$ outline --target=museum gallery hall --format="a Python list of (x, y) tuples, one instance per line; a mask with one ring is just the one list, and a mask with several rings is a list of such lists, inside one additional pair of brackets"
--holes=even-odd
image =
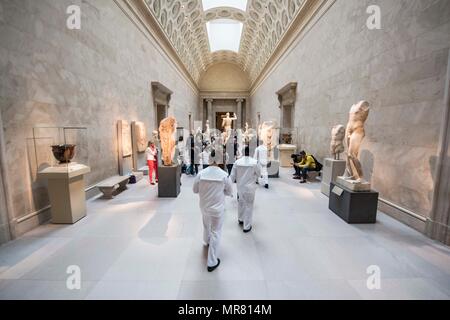
[(439, 0), (0, 0), (0, 300), (99, 300), (450, 300), (450, 1)]

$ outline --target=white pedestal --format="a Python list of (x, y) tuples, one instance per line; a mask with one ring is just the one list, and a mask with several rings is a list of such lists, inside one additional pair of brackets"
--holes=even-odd
[(279, 145), (278, 147), (280, 154), (280, 166), (283, 167), (292, 167), (291, 162), (292, 164), (292, 160), (291, 155), (295, 153), (296, 151), (296, 147), (295, 145), (281, 144), (283, 145)]
[(86, 203), (85, 190), (84, 175), (90, 172), (90, 168), (84, 165), (74, 163), (72, 164), (47, 168), (38, 173), (38, 177), (41, 179), (48, 179), (48, 187), (51, 205), (52, 223), (59, 224), (71, 224), (75, 223), (82, 218), (86, 216)]
[(336, 184), (348, 189), (354, 192), (366, 192), (371, 191), (371, 184), (365, 181), (361, 182), (353, 180), (348, 180), (340, 176), (336, 179)]
[(324, 162), (321, 187), (321, 192), (325, 195), (329, 197), (330, 193), (330, 183), (336, 183), (337, 176), (341, 176), (344, 174), (346, 166), (346, 160), (335, 160), (331, 158), (326, 158)]

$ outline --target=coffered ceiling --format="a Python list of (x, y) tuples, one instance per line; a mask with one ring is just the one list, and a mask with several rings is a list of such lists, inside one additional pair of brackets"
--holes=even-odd
[[(251, 83), (255, 81), (296, 17), (300, 13), (307, 2), (312, 0), (250, 0), (246, 1), (234, 0), (229, 1), (230, 6), (224, 6), (214, 7), (204, 11), (203, 6), (203, 1), (209, 1), (208, 5), (215, 2), (227, 4), (227, 1), (199, 0), (142, 0), (146, 3), (146, 8), (157, 21), (159, 26), (175, 50), (193, 79), (198, 83), (203, 72), (214, 63), (229, 62), (236, 64), (249, 76)], [(216, 23), (229, 22), (243, 25), (238, 51), (224, 50), (212, 52), (210, 40), (228, 40), (226, 39), (214, 39), (212, 31), (209, 38), (207, 25), (209, 22)], [(235, 3), (240, 2), (246, 4), (246, 11), (237, 8)], [(230, 34), (222, 32), (220, 37), (230, 37)], [(232, 35), (236, 37), (236, 31)]]

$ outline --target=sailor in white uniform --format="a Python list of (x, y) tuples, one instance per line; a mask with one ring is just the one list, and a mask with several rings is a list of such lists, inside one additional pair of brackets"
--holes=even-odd
[(262, 185), (267, 189), (269, 188), (268, 169), (267, 171), (268, 159), (268, 151), (267, 147), (263, 144), (262, 144), (256, 148), (254, 155), (254, 159), (256, 159), (260, 168), (261, 174), (259, 180), (258, 178), (258, 183)]
[(253, 211), (256, 188), (256, 182), (261, 175), (260, 168), (257, 161), (249, 156), (250, 152), (250, 148), (247, 145), (244, 152), (245, 156), (235, 162), (235, 163), (230, 176), (232, 182), (237, 181), (238, 201), (238, 218), (239, 224), (243, 224), (244, 229), (244, 233), (250, 232), (252, 228), (253, 216)]
[(218, 167), (215, 157), (215, 151), (212, 149), (210, 160), (210, 166), (199, 173), (194, 181), (193, 192), (199, 194), (201, 211), (203, 215), (203, 224), (204, 228), (203, 237), (204, 245), (209, 246), (207, 266), (209, 273), (213, 271), (219, 266), (220, 262), (218, 256), (224, 218), (225, 200), (225, 196), (232, 196), (232, 184), (226, 172)]

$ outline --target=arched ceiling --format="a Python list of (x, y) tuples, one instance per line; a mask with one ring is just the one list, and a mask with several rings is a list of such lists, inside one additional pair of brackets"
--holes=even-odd
[[(172, 45), (192, 77), (197, 83), (204, 72), (213, 64), (225, 62), (237, 64), (245, 72), (253, 83), (259, 75), (293, 21), (308, 0), (248, 0), (246, 11), (230, 7), (217, 7), (204, 11), (202, 0), (144, 0), (153, 17), (157, 20), (161, 29)], [(243, 23), (242, 35), (240, 41), (239, 52), (229, 51), (221, 51), (211, 52), (206, 24), (217, 19), (231, 19)]]

